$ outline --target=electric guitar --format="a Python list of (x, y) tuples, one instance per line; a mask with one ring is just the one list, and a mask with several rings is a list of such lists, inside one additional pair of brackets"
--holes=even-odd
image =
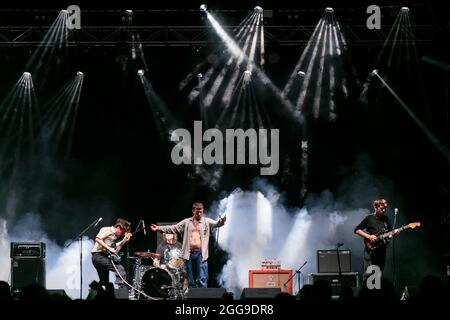
[[(117, 252), (115, 254), (106, 249), (103, 249), (103, 251), (108, 257), (110, 259), (114, 262), (116, 263), (120, 263), (122, 259), (124, 253), (115, 251)], [(129, 238), (131, 238), (133, 234), (132, 233), (128, 233), (124, 236)], [(117, 245), (118, 244), (114, 243), (111, 246), (111, 248), (115, 249)]]
[(373, 242), (368, 239), (364, 239), (364, 243), (366, 250), (370, 253), (383, 246), (386, 246), (395, 234), (407, 229), (413, 229), (420, 226), (422, 224), (419, 222), (413, 222), (415, 223), (410, 223), (400, 228), (384, 233), (377, 235), (377, 239)]

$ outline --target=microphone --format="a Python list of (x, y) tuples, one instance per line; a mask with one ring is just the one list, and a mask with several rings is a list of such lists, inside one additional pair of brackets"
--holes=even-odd
[(396, 216), (398, 212), (398, 208), (395, 208), (394, 211), (394, 212)]
[(144, 219), (141, 220), (142, 222), (144, 235), (146, 235), (146, 232)]
[(344, 243), (338, 243), (337, 246), (338, 248), (344, 245)]
[(95, 223), (93, 227), (95, 227), (98, 223), (102, 221), (104, 219), (101, 217), (99, 217)]

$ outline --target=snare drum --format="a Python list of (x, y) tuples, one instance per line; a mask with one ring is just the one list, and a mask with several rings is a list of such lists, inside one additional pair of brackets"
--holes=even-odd
[(177, 248), (172, 248), (171, 250), (167, 250), (164, 254), (164, 257), (167, 262), (168, 267), (170, 268), (179, 269), (183, 268), (184, 264), (185, 264), (184, 259), (181, 258), (181, 249)]
[(168, 266), (176, 269), (180, 269), (183, 268), (184, 264), (184, 260), (180, 258), (175, 258), (177, 259), (173, 259), (169, 260), (168, 265)]

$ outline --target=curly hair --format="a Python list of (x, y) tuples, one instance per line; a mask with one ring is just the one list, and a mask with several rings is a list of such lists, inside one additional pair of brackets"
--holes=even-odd
[(388, 203), (387, 200), (383, 199), (378, 199), (373, 202), (373, 206), (375, 209), (380, 207), (381, 206), (388, 207)]
[(122, 228), (125, 232), (129, 232), (130, 230), (131, 223), (128, 221), (124, 219), (120, 218), (118, 218), (115, 223), (114, 227), (118, 227)]

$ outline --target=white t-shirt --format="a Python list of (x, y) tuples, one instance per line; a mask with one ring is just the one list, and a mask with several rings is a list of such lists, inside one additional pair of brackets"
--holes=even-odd
[[(112, 246), (113, 242), (114, 244), (117, 239), (117, 237), (115, 234), (115, 228), (116, 227), (113, 226), (109, 227), (104, 227), (99, 230), (99, 232), (96, 237), (104, 241), (108, 246)], [(95, 244), (91, 252), (92, 253), (98, 252), (102, 252), (104, 249), (99, 243), (95, 242)]]

